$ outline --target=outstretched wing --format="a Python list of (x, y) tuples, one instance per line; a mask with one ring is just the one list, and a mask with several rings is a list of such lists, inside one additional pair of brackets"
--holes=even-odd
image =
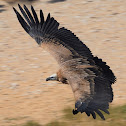
[[(40, 10), (40, 22), (37, 15), (32, 5), (31, 8), (32, 14), (24, 4), (24, 8), (23, 8), (18, 4), (20, 10), (23, 15), (23, 18), (20, 14), (15, 8), (13, 8), (15, 12), (20, 23), (26, 32), (33, 38), (34, 38), (39, 45), (43, 44), (44, 46), (46, 45), (49, 49), (49, 51), (55, 48), (55, 55), (59, 55), (55, 58), (58, 59), (58, 62), (63, 58), (65, 62), (67, 59), (80, 57), (81, 56), (89, 58), (87, 59), (92, 59), (93, 57), (91, 52), (88, 47), (79, 40), (71, 31), (64, 28), (65, 27), (59, 28), (58, 29), (59, 23), (52, 17), (50, 17), (50, 12), (48, 15), (46, 20), (44, 20), (44, 18), (42, 10)], [(51, 46), (53, 43), (53, 47), (51, 48), (49, 48)], [(61, 59), (61, 55), (65, 55), (62, 57)], [(62, 54), (61, 52), (62, 50)], [(69, 57), (68, 55), (69, 53)], [(60, 55), (60, 59), (59, 57)], [(53, 51), (54, 53), (54, 50)], [(51, 53), (52, 55), (52, 52)]]
[[(96, 112), (104, 121), (105, 119), (101, 111), (100, 110), (104, 111), (105, 113), (109, 114), (108, 110), (109, 108), (109, 103), (112, 102), (113, 98), (113, 93), (111, 85), (112, 84), (109, 78), (108, 79), (102, 70), (99, 70), (99, 67), (90, 65), (89, 61), (86, 59), (76, 59), (73, 61), (69, 61), (69, 63), (64, 65), (62, 69), (65, 70), (63, 73), (64, 76), (67, 77), (68, 82), (71, 86), (75, 97), (76, 102), (75, 105), (75, 110), (73, 110), (73, 114), (77, 114), (79, 112), (83, 113), (84, 111), (89, 117), (91, 113), (94, 119), (96, 118)], [(71, 67), (69, 66), (70, 62), (72, 62), (72, 66)]]

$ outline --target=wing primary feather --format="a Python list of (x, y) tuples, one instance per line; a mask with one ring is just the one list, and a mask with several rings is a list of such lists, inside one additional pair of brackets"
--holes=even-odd
[(89, 112), (91, 113), (93, 118), (96, 119), (96, 115), (95, 112), (91, 111), (93, 112)]
[(38, 24), (39, 24), (38, 16), (37, 15), (32, 5), (31, 4), (31, 9), (35, 20), (37, 25)]
[(35, 25), (35, 22), (30, 12), (26, 6), (24, 4), (24, 8), (30, 19), (33, 25), (34, 23)]
[(22, 17), (14, 7), (13, 8), (13, 9), (16, 14), (19, 21), (21, 25), (28, 34), (29, 32), (30, 27), (28, 25)]
[(89, 115), (91, 114), (94, 119), (96, 119), (96, 115), (94, 111), (92, 110), (94, 109), (88, 108), (87, 108), (85, 112), (87, 115), (87, 111)]
[(105, 120), (105, 118), (102, 113), (98, 110), (95, 110), (96, 113), (104, 120)]
[(18, 6), (21, 12), (30, 26), (32, 26), (32, 25), (28, 17), (25, 12), (20, 5), (19, 3)]
[(40, 21), (41, 27), (43, 25), (44, 21), (44, 16), (42, 10), (40, 10)]
[(88, 115), (86, 116), (90, 116), (90, 112), (89, 111), (85, 111), (85, 113)]
[(107, 114), (110, 114), (108, 110), (107, 109), (103, 109), (101, 108), (99, 109), (103, 111)]

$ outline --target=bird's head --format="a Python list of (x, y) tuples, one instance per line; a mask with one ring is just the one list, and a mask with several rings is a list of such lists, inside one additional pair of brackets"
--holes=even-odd
[(49, 77), (45, 79), (47, 80), (46, 81), (54, 80), (57, 81), (58, 80), (57, 75), (58, 74), (54, 74)]

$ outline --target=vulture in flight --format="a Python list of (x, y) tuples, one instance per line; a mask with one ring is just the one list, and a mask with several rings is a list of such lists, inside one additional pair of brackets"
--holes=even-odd
[(82, 113), (85, 112), (88, 116), (92, 115), (93, 118), (96, 119), (96, 113), (104, 120), (106, 119), (101, 111), (105, 112), (105, 113), (109, 114), (109, 103), (112, 102), (113, 98), (112, 83), (113, 85), (116, 80), (116, 78), (113, 73), (109, 66), (99, 58), (94, 56), (93, 55), (88, 47), (73, 33), (69, 30), (63, 27), (59, 28), (59, 24), (54, 18), (50, 16), (50, 12), (48, 15), (46, 19), (44, 19), (44, 16), (42, 10), (40, 10), (40, 20), (39, 20), (37, 15), (32, 5), (31, 8), (31, 13), (29, 10), (25, 5), (22, 7), (18, 4), (20, 10), (23, 16), (14, 8), (13, 8), (21, 25), (24, 29), (38, 44), (39, 45), (44, 48), (55, 58), (58, 63), (60, 68), (57, 73), (47, 78), (46, 80), (56, 80), (61, 82), (65, 84), (69, 84), (71, 86), (75, 99), (75, 111), (73, 108), (73, 113), (74, 115), (80, 112)]

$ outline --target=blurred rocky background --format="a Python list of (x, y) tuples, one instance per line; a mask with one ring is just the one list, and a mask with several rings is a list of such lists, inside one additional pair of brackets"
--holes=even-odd
[[(68, 126), (73, 125), (78, 126), (85, 125), (100, 126), (100, 125), (107, 126), (124, 126), (126, 123), (126, 79), (126, 23), (126, 0), (1, 0), (0, 3), (0, 126), (38, 126), (42, 125), (55, 126)], [(107, 119), (104, 122), (98, 118), (97, 120), (93, 120), (92, 117), (88, 118), (85, 114), (80, 114), (76, 116), (72, 116), (72, 110), (74, 107), (74, 99), (70, 85), (64, 85), (60, 83), (56, 82), (46, 82), (45, 79), (49, 76), (57, 71), (58, 65), (55, 60), (51, 57), (49, 53), (45, 51), (37, 45), (35, 41), (27, 34), (25, 32), (19, 23), (14, 12), (12, 8), (14, 6), (18, 10), (19, 10), (17, 5), (18, 3), (22, 5), (24, 4), (28, 6), (33, 5), (38, 14), (40, 9), (42, 9), (44, 13), (45, 17), (50, 12), (53, 17), (59, 22), (61, 26), (65, 27), (71, 30), (90, 48), (94, 55), (99, 57), (106, 61), (113, 71), (117, 77), (117, 82), (113, 86), (114, 96), (114, 100), (110, 106), (110, 115), (104, 115)]]

